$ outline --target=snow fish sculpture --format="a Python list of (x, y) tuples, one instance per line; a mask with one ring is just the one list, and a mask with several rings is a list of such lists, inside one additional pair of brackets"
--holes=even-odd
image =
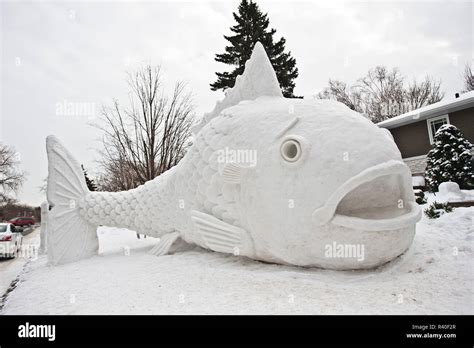
[(128, 228), (161, 239), (152, 252), (158, 255), (166, 254), (172, 245), (180, 239), (217, 252), (241, 255), (266, 262), (337, 269), (355, 269), (375, 267), (395, 258), (410, 247), (421, 212), (414, 200), (409, 169), (402, 161), (399, 150), (390, 136), (362, 115), (335, 101), (306, 99), (287, 99), (282, 96), (275, 73), (262, 45), (257, 43), (243, 73), (221, 103), (197, 125), (194, 143), (177, 166), (138, 188), (123, 192), (89, 192), (80, 166), (54, 136), (47, 137), (47, 150), (49, 162), (48, 201), (53, 207), (50, 213), (48, 233), (48, 250), (50, 263), (57, 264), (71, 262), (98, 254), (97, 225)]

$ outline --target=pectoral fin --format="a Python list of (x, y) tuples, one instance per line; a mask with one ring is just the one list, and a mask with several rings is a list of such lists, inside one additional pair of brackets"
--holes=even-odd
[(241, 255), (250, 256), (254, 255), (254, 243), (249, 233), (243, 229), (224, 222), (208, 214), (193, 210), (191, 212), (191, 216), (196, 226), (199, 233), (209, 249), (219, 252), (226, 253), (231, 253), (235, 255)]
[(178, 232), (172, 232), (160, 237), (160, 240), (157, 245), (156, 245), (150, 250), (150, 254), (152, 254), (158, 256), (167, 255), (170, 250), (170, 249), (173, 244), (179, 237), (180, 236)]
[(245, 170), (245, 168), (240, 165), (236, 163), (230, 162), (232, 163), (226, 163), (222, 168), (220, 172), (224, 181), (224, 182), (232, 184), (238, 184), (240, 183)]

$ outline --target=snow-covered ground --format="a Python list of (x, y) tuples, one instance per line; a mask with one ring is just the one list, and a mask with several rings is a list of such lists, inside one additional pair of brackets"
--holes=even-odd
[(473, 224), (474, 208), (458, 208), (433, 221), (424, 217), (419, 224), (413, 245), (404, 255), (378, 269), (367, 271), (333, 271), (266, 264), (238, 257), (216, 253), (197, 248), (161, 257), (152, 256), (147, 252), (157, 242), (154, 238), (138, 239), (133, 231), (109, 228), (99, 228), (100, 255), (80, 262), (55, 267), (47, 266), (45, 256), (30, 262), (21, 275), (17, 287), (6, 299), (2, 314), (474, 314), (474, 298), (473, 249), (474, 231)]

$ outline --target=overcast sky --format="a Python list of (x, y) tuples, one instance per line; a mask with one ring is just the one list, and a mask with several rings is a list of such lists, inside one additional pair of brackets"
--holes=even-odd
[[(214, 61), (214, 54), (222, 52), (227, 41), (222, 37), (234, 23), (232, 15), (240, 1), (233, 1), (75, 2), (1, 2), (1, 87), (0, 140), (15, 147), (20, 155), (22, 169), (28, 172), (27, 180), (18, 197), (22, 202), (38, 205), (45, 199), (39, 188), (47, 174), (45, 139), (48, 134), (55, 134), (93, 176), (98, 169), (96, 163), (100, 132), (89, 125), (99, 113), (101, 106), (115, 98), (125, 104), (128, 98), (125, 72), (142, 63), (162, 64), (164, 83), (170, 87), (177, 80), (185, 80), (193, 93), (198, 117), (213, 108), (215, 102), (223, 97), (223, 93), (210, 91), (208, 84), (215, 81), (215, 72), (225, 70), (225, 66)], [(271, 26), (277, 29), (277, 37), (284, 36), (300, 71), (294, 94), (310, 97), (325, 87), (329, 78), (336, 78), (351, 83), (376, 65), (397, 66), (406, 77), (419, 79), (427, 74), (440, 79), (447, 98), (462, 88), (462, 69), (473, 58), (473, 10), (471, 1), (440, 1), (398, 2), (282, 1), (258, 0), (260, 8), (269, 15)], [(66, 115), (57, 108), (65, 103), (74, 103), (90, 109), (75, 115)]]

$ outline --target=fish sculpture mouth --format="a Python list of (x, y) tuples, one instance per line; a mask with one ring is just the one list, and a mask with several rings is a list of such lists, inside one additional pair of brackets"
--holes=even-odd
[(372, 231), (398, 230), (405, 227), (412, 226), (421, 219), (421, 210), (411, 195), (411, 186), (409, 170), (403, 162), (392, 160), (369, 168), (348, 180), (333, 193), (324, 206), (314, 211), (312, 215), (313, 223), (318, 226), (330, 223), (335, 225), (359, 230)]

